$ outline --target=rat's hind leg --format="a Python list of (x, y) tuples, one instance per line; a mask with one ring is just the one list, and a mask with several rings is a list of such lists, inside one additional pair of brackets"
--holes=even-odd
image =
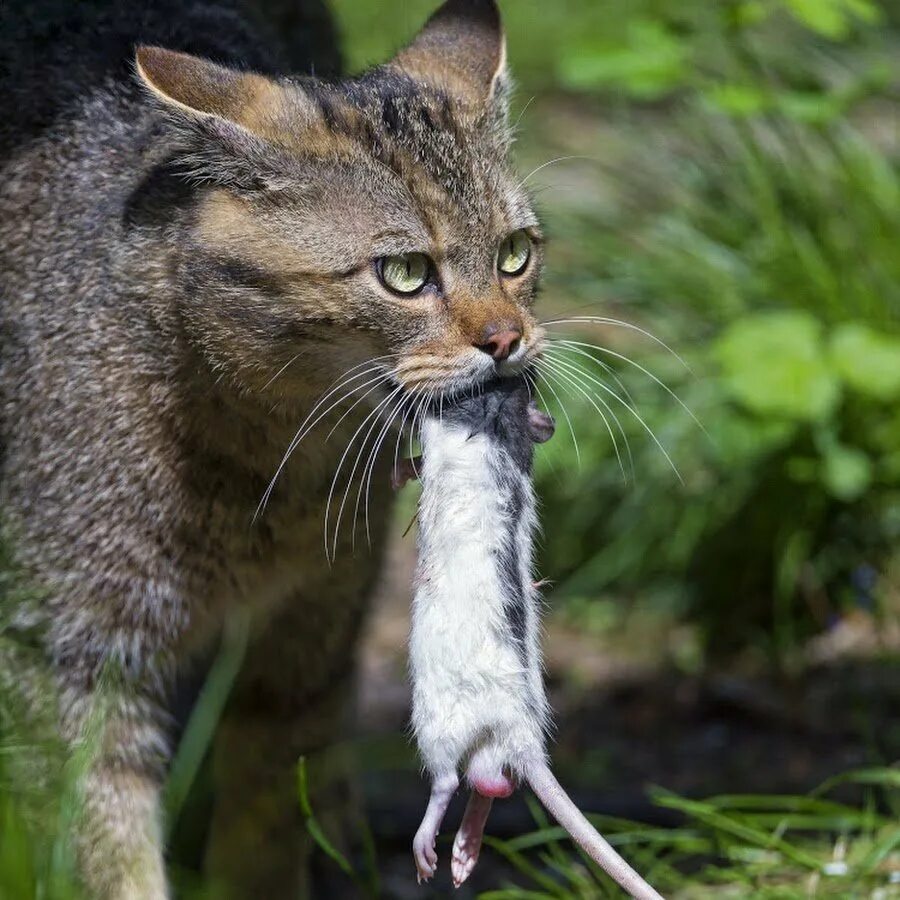
[(494, 798), (505, 798), (513, 792), (515, 785), (504, 769), (502, 753), (499, 747), (490, 742), (474, 752), (467, 766), (467, 778), (472, 790), (462, 822), (454, 842), (451, 868), (455, 885), (459, 887), (471, 873), (478, 860), (485, 826)]
[(485, 825), (493, 802), (492, 798), (483, 796), (476, 791), (472, 791), (459, 829), (454, 840), (451, 864), (451, 868), (454, 886), (458, 888), (468, 877), (476, 865), (480, 852)]
[(425, 814), (414, 839), (413, 848), (419, 883), (429, 880), (435, 873), (437, 862), (435, 846), (438, 833), (449, 803), (458, 787), (459, 781), (455, 771), (436, 777), (432, 784), (431, 793)]

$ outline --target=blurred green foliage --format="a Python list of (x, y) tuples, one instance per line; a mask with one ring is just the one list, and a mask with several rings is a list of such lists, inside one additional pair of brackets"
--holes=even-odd
[(37, 594), (25, 587), (8, 551), (9, 542), (0, 526), (0, 898), (46, 898), (50, 900), (84, 900), (75, 872), (75, 858), (70, 836), (81, 806), (80, 784), (91, 754), (88, 741), (78, 753), (67, 755), (57, 734), (55, 708), (56, 689), (26, 631), (11, 628), (11, 612), (37, 599)]
[[(861, 94), (884, 85), (890, 78), (890, 63), (881, 55), (868, 52), (880, 45), (878, 27), (885, 17), (875, 0), (725, 0), (721, 2), (656, 0), (568, 0), (556, 4), (533, 0), (519, 0), (502, 6), (513, 72), (527, 91), (546, 92), (553, 88), (589, 94), (596, 91), (619, 92), (624, 100), (658, 100), (689, 89), (703, 95), (712, 105), (733, 112), (757, 112), (773, 107), (815, 119), (836, 112)], [(355, 70), (383, 60), (407, 40), (437, 5), (429, 0), (387, 0), (377, 3), (337, 0), (332, 2), (341, 23), (349, 66)], [(834, 54), (837, 42), (849, 42), (858, 50), (845, 72), (812, 72), (796, 65), (796, 52), (811, 50), (825, 57)], [(771, 75), (785, 78), (776, 91)], [(766, 47), (763, 60), (756, 51), (760, 44)], [(758, 76), (762, 64), (768, 72), (765, 80)]]
[[(730, 652), (743, 643), (760, 642), (781, 659), (795, 649), (797, 640), (824, 627), (849, 606), (874, 603), (872, 580), (900, 539), (900, 259), (891, 245), (900, 225), (900, 176), (896, 160), (846, 122), (817, 126), (767, 116), (750, 123), (708, 118), (702, 111), (687, 151), (644, 162), (648, 178), (667, 184), (670, 198), (627, 214), (617, 227), (593, 225), (590, 250), (596, 295), (612, 297), (650, 329), (663, 325), (667, 339), (690, 357), (696, 375), (673, 369), (668, 376), (707, 428), (706, 436), (672, 403), (639, 408), (649, 425), (673, 455), (686, 486), (678, 493), (655, 447), (623, 405), (617, 410), (638, 449), (635, 485), (623, 491), (611, 466), (597, 466), (596, 458), (610, 455), (605, 430), (580, 403), (575, 431), (581, 435), (581, 475), (563, 480), (542, 474), (547, 536), (543, 570), (563, 578), (562, 593), (582, 597), (606, 590), (670, 593), (680, 610), (699, 621), (710, 651)], [(577, 472), (574, 449), (551, 460), (556, 468)], [(633, 347), (644, 365), (664, 371), (671, 365)], [(591, 227), (589, 212), (579, 220), (583, 231)]]

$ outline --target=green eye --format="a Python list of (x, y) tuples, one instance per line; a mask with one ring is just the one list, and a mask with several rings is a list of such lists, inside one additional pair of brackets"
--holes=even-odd
[(498, 268), (501, 273), (514, 276), (523, 273), (529, 261), (531, 253), (531, 241), (525, 230), (517, 230), (510, 235), (501, 243), (498, 254)]
[(389, 290), (402, 295), (412, 295), (418, 293), (428, 281), (431, 269), (430, 259), (422, 253), (412, 253), (402, 255), (383, 257), (378, 261), (377, 270), (382, 282)]

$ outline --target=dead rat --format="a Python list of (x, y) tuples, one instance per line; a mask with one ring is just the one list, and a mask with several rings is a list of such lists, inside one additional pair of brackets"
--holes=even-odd
[[(422, 458), (414, 467), (423, 484), (419, 508), (418, 564), (410, 640), (410, 665), (413, 689), (413, 727), (432, 786), (428, 807), (414, 840), (414, 854), (419, 880), (431, 878), (437, 865), (435, 840), (448, 805), (459, 784), (459, 770), (464, 770), (472, 792), (453, 846), (451, 868), (457, 887), (471, 874), (479, 854), (485, 824), (493, 798), (509, 796), (518, 781), (527, 783), (544, 806), (596, 863), (638, 900), (661, 900), (661, 896), (640, 877), (594, 829), (557, 782), (548, 765), (544, 741), (549, 712), (543, 684), (540, 645), (539, 594), (532, 575), (533, 536), (538, 525), (531, 476), (534, 443), (550, 439), (554, 421), (531, 402), (524, 380), (503, 379), (487, 386), (479, 395), (462, 397), (428, 410), (421, 427)], [(412, 473), (408, 463), (397, 483)]]

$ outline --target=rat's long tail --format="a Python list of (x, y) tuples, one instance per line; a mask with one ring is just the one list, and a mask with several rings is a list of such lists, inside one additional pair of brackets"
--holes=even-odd
[(661, 895), (638, 874), (594, 828), (569, 797), (545, 763), (539, 763), (529, 767), (526, 778), (533, 791), (546, 809), (569, 834), (578, 845), (612, 878), (636, 900), (664, 900)]

